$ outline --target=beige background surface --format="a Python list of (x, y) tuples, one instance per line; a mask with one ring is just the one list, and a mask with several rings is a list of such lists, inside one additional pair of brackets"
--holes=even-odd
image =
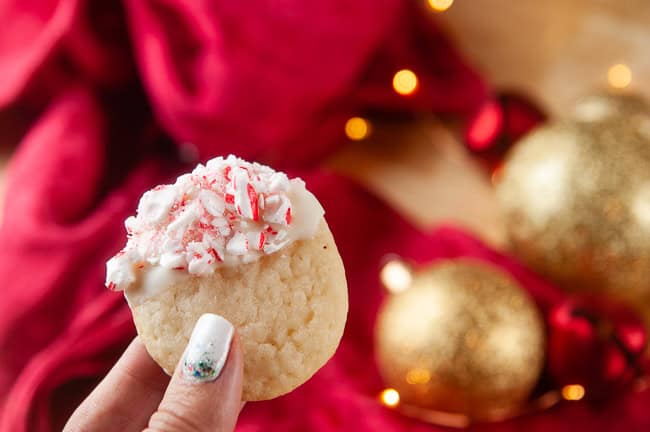
[(472, 231), (494, 246), (505, 245), (505, 236), (488, 173), (473, 160), (459, 141), (442, 125), (433, 118), (427, 118), (415, 123), (386, 123), (375, 125), (373, 134), (366, 140), (356, 143), (352, 143), (331, 161), (332, 166), (365, 184), (372, 191), (400, 212), (415, 225), (426, 230), (438, 224), (451, 222)]
[(646, 0), (469, 0), (456, 0), (446, 12), (434, 14), (467, 59), (487, 76), (494, 85), (522, 90), (531, 95), (554, 114), (565, 114), (577, 98), (594, 89), (607, 87), (607, 68), (616, 63), (628, 64), (633, 74), (631, 89), (650, 97), (650, 57), (647, 52), (650, 45), (650, 3)]

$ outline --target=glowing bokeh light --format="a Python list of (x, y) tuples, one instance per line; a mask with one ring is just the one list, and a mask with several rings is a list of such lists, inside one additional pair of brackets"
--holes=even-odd
[(369, 121), (361, 117), (353, 117), (348, 119), (345, 125), (345, 134), (349, 139), (357, 141), (362, 140), (366, 138), (370, 135), (371, 131), (371, 125)]
[(578, 384), (571, 385), (567, 385), (562, 388), (561, 392), (562, 396), (565, 400), (576, 401), (581, 400), (585, 394), (585, 390), (583, 386)]
[(414, 72), (408, 69), (403, 69), (394, 74), (393, 80), (393, 87), (396, 92), (401, 95), (408, 95), (412, 94), (417, 90), (418, 84), (418, 79)]
[(630, 69), (627, 65), (623, 64), (615, 64), (608, 69), (608, 81), (610, 85), (615, 88), (621, 89), (629, 86), (632, 80), (632, 73)]
[(387, 388), (381, 392), (380, 397), (381, 402), (386, 406), (390, 407), (394, 407), (398, 405), (400, 400), (399, 394), (396, 390), (391, 388)]
[(395, 293), (405, 291), (411, 285), (412, 279), (412, 275), (410, 269), (402, 262), (398, 260), (393, 260), (386, 263), (380, 272), (380, 279), (382, 283), (390, 292)]
[(437, 12), (442, 12), (448, 9), (452, 6), (454, 0), (427, 0), (427, 3), (430, 8)]

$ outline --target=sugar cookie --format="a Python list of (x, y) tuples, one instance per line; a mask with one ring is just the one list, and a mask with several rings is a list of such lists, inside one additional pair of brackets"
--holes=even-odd
[(342, 335), (347, 313), (347, 290), (343, 264), (323, 215), (322, 207), (300, 179), (292, 179), (268, 167), (229, 156), (216, 158), (179, 177), (175, 184), (159, 186), (145, 193), (141, 199), (136, 214), (125, 221), (128, 237), (127, 246), (107, 263), (107, 285), (111, 290), (123, 291), (131, 308), (138, 333), (151, 356), (168, 372), (173, 371), (181, 356), (196, 321), (203, 313), (210, 312), (223, 316), (235, 326), (242, 342), (245, 362), (243, 400), (269, 399), (291, 391), (311, 377), (334, 353)]

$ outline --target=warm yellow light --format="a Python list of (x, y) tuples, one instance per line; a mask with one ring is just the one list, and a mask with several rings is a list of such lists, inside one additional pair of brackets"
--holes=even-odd
[(447, 10), (452, 5), (454, 0), (427, 0), (427, 2), (430, 8), (437, 12), (441, 12)]
[(414, 72), (410, 70), (406, 69), (402, 69), (395, 74), (393, 78), (393, 87), (396, 92), (402, 95), (409, 95), (415, 92), (418, 86), (418, 79)]
[(584, 397), (585, 393), (585, 388), (581, 385), (576, 384), (572, 385), (567, 385), (563, 387), (561, 392), (564, 399), (572, 401), (576, 401), (580, 400)]
[(406, 379), (407, 383), (414, 385), (417, 384), (425, 384), (429, 382), (431, 378), (431, 374), (428, 370), (419, 368), (415, 368), (407, 371)]
[(396, 390), (391, 388), (387, 388), (381, 392), (380, 397), (381, 402), (385, 405), (389, 407), (394, 407), (398, 405), (400, 400), (399, 394)]
[(632, 74), (630, 69), (627, 65), (623, 64), (617, 64), (610, 67), (608, 71), (608, 81), (611, 86), (615, 88), (624, 88), (628, 86), (631, 82), (632, 78)]
[(346, 122), (345, 127), (345, 132), (347, 137), (352, 140), (362, 140), (368, 137), (371, 131), (371, 125), (369, 121), (361, 117), (352, 117)]
[(412, 281), (412, 277), (410, 269), (402, 262), (398, 260), (393, 260), (386, 263), (380, 272), (380, 279), (382, 283), (390, 292), (395, 293), (402, 292), (409, 288)]

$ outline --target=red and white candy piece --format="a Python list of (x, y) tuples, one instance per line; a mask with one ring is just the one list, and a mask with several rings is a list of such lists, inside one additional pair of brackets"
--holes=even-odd
[(233, 203), (238, 214), (245, 218), (255, 221), (259, 221), (258, 201), (257, 194), (253, 185), (250, 183), (248, 171), (241, 168), (239, 168), (232, 171), (232, 186), (234, 198), (234, 202)]
[[(174, 184), (159, 186), (144, 194), (139, 204), (137, 214), (124, 221), (129, 238), (123, 253), (116, 256), (107, 263), (107, 286), (119, 290), (124, 289), (136, 280), (135, 272), (148, 265), (159, 265), (170, 270), (185, 270), (194, 275), (210, 274), (219, 265), (230, 265), (249, 262), (264, 254), (274, 253), (294, 240), (314, 232), (323, 213), (322, 208), (299, 179), (289, 180), (286, 175), (259, 164), (246, 162), (233, 156), (211, 159), (205, 166), (199, 164), (192, 173), (180, 176)], [(295, 227), (294, 208), (300, 208), (301, 216), (299, 225)], [(298, 199), (299, 206), (295, 207), (292, 199)]]

